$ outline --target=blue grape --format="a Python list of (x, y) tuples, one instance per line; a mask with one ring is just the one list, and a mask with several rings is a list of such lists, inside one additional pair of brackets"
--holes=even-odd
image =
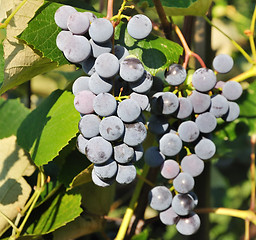
[(238, 104), (234, 102), (228, 101), (229, 108), (227, 113), (226, 114), (222, 116), (222, 119), (226, 121), (226, 122), (230, 122), (233, 121), (239, 117), (240, 112), (240, 108)]
[(59, 7), (55, 13), (54, 18), (55, 22), (58, 26), (64, 30), (68, 30), (67, 23), (68, 17), (72, 14), (76, 12), (77, 12), (77, 10), (71, 6), (65, 5), (60, 7)]
[(99, 133), (99, 127), (101, 120), (97, 115), (93, 114), (85, 114), (80, 120), (78, 126), (80, 133), (86, 138), (91, 138), (97, 136)]
[(145, 71), (142, 77), (138, 80), (134, 82), (130, 82), (129, 84), (132, 90), (137, 93), (147, 93), (151, 88), (153, 84), (153, 77), (149, 72)]
[(199, 114), (195, 121), (196, 124), (200, 132), (205, 133), (210, 133), (215, 129), (217, 125), (217, 121), (215, 116), (212, 113), (208, 112), (204, 112), (206, 113)]
[(101, 136), (105, 139), (109, 141), (114, 141), (119, 139), (124, 133), (124, 125), (121, 119), (116, 116), (109, 116), (104, 118), (103, 118), (99, 125), (99, 131)]
[(95, 61), (96, 59), (94, 57), (90, 56), (89, 58), (85, 59), (82, 63), (82, 68), (84, 72), (90, 76), (94, 74), (96, 72), (95, 67)]
[(126, 81), (129, 82), (134, 82), (138, 80), (143, 76), (144, 72), (144, 67), (140, 60), (134, 57), (126, 57), (120, 64), (120, 71), (119, 73), (121, 78)]
[(129, 21), (127, 25), (127, 30), (130, 36), (133, 38), (138, 40), (146, 38), (151, 32), (152, 30), (152, 23), (150, 19), (146, 16), (142, 14), (136, 14), (138, 15), (134, 15)]
[(195, 183), (194, 180), (194, 178), (188, 173), (183, 172), (179, 173), (177, 177), (173, 179), (173, 185), (176, 191), (180, 193), (186, 193), (190, 192), (193, 188)]
[(90, 91), (86, 90), (84, 90), (77, 93), (74, 99), (74, 104), (75, 108), (79, 113), (84, 114), (93, 113), (93, 102), (96, 95)]
[(91, 53), (94, 58), (96, 58), (100, 56), (101, 54), (106, 53), (110, 53), (112, 50), (112, 44), (111, 40), (109, 40), (103, 43), (98, 43), (94, 42), (91, 38), (89, 41), (91, 46), (92, 52), (93, 53)]
[(59, 32), (58, 36), (57, 34), (56, 43), (57, 47), (62, 51), (64, 51), (64, 50), (68, 45), (70, 41), (72, 41), (73, 34), (69, 31), (64, 30), (60, 32)]
[(95, 15), (91, 12), (83, 12), (83, 14), (85, 14), (89, 20), (91, 24), (95, 19), (97, 19), (96, 15)]
[(114, 147), (114, 159), (119, 163), (124, 164), (129, 162), (133, 160), (134, 158), (134, 149), (131, 147), (130, 147), (124, 143), (122, 143), (115, 146)]
[(129, 184), (135, 180), (137, 175), (136, 169), (134, 165), (132, 164), (128, 164), (124, 165), (118, 164), (118, 169), (117, 173), (116, 178), (117, 183), (122, 184)]
[(164, 154), (165, 156), (169, 156), (169, 157), (177, 155), (181, 150), (182, 148), (182, 142), (180, 138), (177, 134), (171, 133), (167, 133), (163, 135), (159, 141), (159, 146), (160, 152)]
[(102, 18), (96, 18), (91, 24), (89, 30), (89, 34), (92, 39), (96, 42), (101, 43), (108, 41), (112, 36), (114, 32), (114, 29), (112, 24), (109, 20)]
[(169, 207), (169, 208), (165, 210), (160, 212), (159, 215), (160, 220), (163, 224), (168, 225), (173, 225), (177, 223), (180, 217), (176, 214), (172, 207)]
[(174, 196), (172, 202), (172, 207), (175, 212), (180, 216), (185, 216), (189, 214), (195, 207), (195, 204), (193, 198), (187, 194), (178, 194)]
[(153, 188), (149, 191), (148, 198), (150, 207), (158, 211), (163, 211), (167, 209), (171, 206), (172, 200), (172, 194), (170, 190), (167, 187), (163, 186), (157, 186)]
[(193, 108), (194, 112), (197, 113), (202, 113), (208, 110), (211, 104), (211, 99), (209, 95), (204, 93), (201, 93), (195, 90), (193, 90), (191, 94), (190, 96), (189, 94), (189, 100), (191, 101)]
[(165, 81), (167, 81), (170, 85), (175, 86), (177, 86), (181, 84), (185, 81), (187, 74), (185, 69), (179, 64), (171, 64), (165, 74)]
[(217, 82), (216, 76), (212, 70), (207, 68), (198, 68), (194, 73), (192, 77), (192, 83), (196, 90), (200, 91), (201, 92), (207, 92), (214, 88), (215, 84), (216, 86), (216, 80)]
[(119, 45), (115, 45), (114, 48), (114, 53), (117, 58), (118, 58), (119, 62), (122, 62), (128, 55), (129, 57), (129, 51), (123, 46)]
[(67, 20), (67, 26), (70, 31), (74, 34), (82, 35), (86, 33), (88, 31), (90, 24), (89, 18), (84, 13), (80, 12), (75, 12), (69, 16)]
[(238, 99), (242, 94), (243, 90), (241, 84), (235, 81), (229, 81), (225, 83), (222, 89), (222, 95), (228, 100), (234, 101)]
[(132, 122), (136, 120), (140, 115), (141, 113), (141, 109), (139, 105), (135, 100), (130, 99), (126, 99), (124, 100), (118, 104), (117, 111), (117, 113), (118, 117), (122, 119), (122, 121), (127, 122)]
[(160, 172), (163, 177), (167, 179), (173, 179), (179, 174), (180, 170), (179, 164), (174, 160), (170, 159), (166, 160), (162, 163), (160, 170), (161, 168), (161, 171)]
[(228, 56), (230, 55), (224, 54), (220, 54), (216, 56), (213, 60), (213, 67), (217, 72), (221, 73), (225, 73), (229, 72), (232, 68), (234, 63), (232, 57)]
[(88, 159), (89, 160), (93, 163), (98, 164), (102, 164), (107, 161), (111, 157), (113, 152), (113, 148), (110, 142), (109, 142), (100, 136), (98, 136), (91, 138), (86, 145), (85, 152)]
[(93, 169), (91, 174), (93, 183), (98, 186), (103, 187), (108, 187), (112, 184), (113, 180), (111, 179), (102, 179), (97, 176), (95, 172), (95, 169)]
[(179, 136), (180, 137), (182, 141), (187, 142), (192, 142), (196, 140), (199, 136), (200, 133), (198, 128), (195, 122), (194, 122), (190, 120), (181, 123), (178, 128), (178, 132)]
[(79, 134), (77, 138), (76, 145), (76, 146), (79, 151), (80, 152), (85, 155), (85, 147), (88, 141), (88, 139), (84, 138), (82, 134)]
[(141, 110), (146, 110), (149, 104), (149, 100), (148, 96), (144, 94), (140, 94), (135, 92), (132, 92), (130, 95), (130, 99), (134, 100), (138, 103), (141, 108)]
[(72, 86), (72, 91), (75, 96), (78, 92), (85, 90), (89, 90), (88, 81), (89, 83), (89, 77), (85, 76), (80, 76), (82, 77), (77, 78), (74, 82)]
[(136, 146), (142, 143), (146, 138), (147, 134), (147, 130), (143, 123), (141, 122), (137, 122), (133, 123), (126, 123), (125, 126), (125, 131), (123, 139), (123, 142), (132, 147)]
[(100, 77), (96, 72), (94, 74), (90, 76), (89, 81), (89, 89), (95, 94), (106, 93), (110, 91), (112, 89), (113, 85), (112, 86), (113, 82), (112, 79), (108, 79)]
[(229, 107), (227, 99), (223, 96), (219, 94), (218, 94), (211, 98), (211, 106), (209, 111), (217, 118), (219, 118), (226, 114), (228, 111), (228, 107)]
[(139, 162), (140, 158), (141, 160), (144, 154), (144, 150), (142, 144), (140, 144), (138, 145), (133, 147), (134, 151), (134, 157), (133, 161), (137, 162), (138, 160)]
[(201, 223), (200, 220), (199, 216), (196, 213), (192, 212), (187, 216), (183, 217), (182, 216), (179, 220), (176, 225), (176, 228), (178, 232), (184, 235), (191, 235), (197, 232), (199, 228)]
[(144, 158), (145, 162), (151, 167), (157, 167), (159, 166), (164, 162), (165, 158), (165, 157), (159, 150), (156, 146), (154, 146), (147, 148), (147, 150), (145, 151)]
[(216, 151), (216, 147), (214, 143), (209, 139), (205, 138), (203, 138), (196, 144), (195, 149), (195, 153), (200, 159), (207, 160), (214, 156), (214, 155)]
[(162, 135), (169, 129), (170, 125), (168, 121), (165, 117), (153, 115), (151, 115), (151, 116), (148, 120), (148, 130), (153, 133), (157, 135)]
[(178, 98), (179, 102), (179, 106), (177, 112), (174, 113), (174, 116), (179, 119), (184, 119), (190, 116), (191, 115), (193, 111), (193, 107), (191, 102), (189, 98), (181, 97), (182, 98)]
[(112, 115), (116, 111), (117, 105), (117, 103), (115, 97), (109, 93), (99, 93), (95, 98), (93, 102), (93, 108), (95, 112), (96, 113), (101, 116), (104, 117)]
[(181, 161), (181, 165), (182, 171), (188, 173), (193, 177), (199, 176), (203, 171), (204, 169), (204, 161), (203, 161), (199, 158), (198, 158), (196, 154), (192, 154), (185, 156)]
[(99, 76), (103, 78), (110, 78), (114, 76), (118, 73), (119, 69), (119, 62), (116, 56), (110, 53), (104, 53), (97, 57), (97, 58), (95, 62), (95, 69)]
[(117, 165), (116, 161), (111, 158), (108, 161), (102, 164), (94, 164), (94, 170), (96, 175), (101, 179), (108, 179), (112, 178), (116, 175), (117, 171)]

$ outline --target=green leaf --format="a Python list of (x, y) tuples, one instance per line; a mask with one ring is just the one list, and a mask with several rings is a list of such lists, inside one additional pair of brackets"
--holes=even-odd
[(164, 38), (155, 36), (151, 34), (150, 36), (143, 40), (138, 41), (132, 38), (128, 33), (126, 28), (126, 24), (121, 23), (116, 27), (115, 38), (116, 42), (121, 45), (127, 48), (130, 54), (134, 55), (140, 59), (143, 63), (146, 70), (150, 72), (154, 76), (158, 71), (167, 69), (166, 68), (173, 62), (177, 63), (181, 54), (182, 56), (183, 49), (180, 45)]
[(47, 208), (45, 207), (44, 211), (40, 213), (40, 215), (36, 214), (37, 220), (30, 225), (26, 231), (29, 234), (38, 235), (50, 233), (72, 221), (76, 218), (82, 213), (81, 204), (81, 195), (77, 194), (65, 193), (61, 192), (56, 196)]
[(0, 122), (0, 130), (1, 128), (0, 135), (0, 139), (8, 137), (12, 135), (16, 135), (17, 130), (22, 122), (30, 112), (28, 108), (27, 108), (21, 103), (19, 99), (14, 99), (8, 100), (0, 99), (0, 117), (1, 115)]
[[(53, 2), (45, 1), (45, 3), (37, 12), (35, 17), (29, 22), (28, 26), (19, 37), (19, 38), (23, 40), (30, 46), (31, 46), (42, 53), (44, 58), (45, 57), (51, 60), (58, 63), (58, 65), (61, 65), (69, 63), (65, 58), (60, 50), (56, 47), (56, 38), (58, 34), (61, 30), (56, 24), (54, 20), (54, 15), (56, 11), (59, 7), (63, 5), (58, 3)], [(94, 12), (95, 16), (100, 16), (100, 14)], [(87, 10), (81, 9), (76, 9), (79, 11), (85, 11)]]
[(73, 104), (74, 98), (73, 93), (66, 91), (56, 90), (33, 111), (32, 111), (22, 123), (18, 131), (17, 138), (18, 136), (18, 143), (31, 154), (32, 159), (38, 167), (39, 166), (43, 165), (54, 159), (62, 148), (67, 145), (70, 140), (74, 137), (78, 131), (77, 125), (79, 121), (80, 117), (79, 113), (75, 109)]
[[(205, 15), (209, 8), (212, 2), (212, 0), (167, 0), (161, 0), (161, 2), (164, 8), (166, 15), (175, 16), (181, 16), (190, 15), (197, 16), (201, 16)], [(147, 4), (150, 8), (154, 6), (153, 0), (140, 0), (139, 3), (143, 4)]]
[(133, 236), (132, 239), (133, 240), (147, 240), (149, 236), (149, 229), (145, 228), (147, 229), (145, 229), (140, 233), (138, 234)]

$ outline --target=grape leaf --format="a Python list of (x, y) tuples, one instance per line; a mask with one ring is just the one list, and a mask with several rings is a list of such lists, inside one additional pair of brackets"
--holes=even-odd
[[(36, 209), (33, 217), (38, 219), (32, 223), (25, 231), (29, 234), (38, 235), (50, 233), (72, 221), (79, 216), (83, 211), (81, 207), (80, 208), (81, 202), (81, 195), (79, 194), (69, 193), (71, 192), (65, 193), (61, 192), (55, 196), (52, 202), (47, 207), (42, 205), (41, 209)], [(44, 210), (38, 214), (37, 211), (41, 210), (44, 206)]]
[[(161, 0), (161, 2), (164, 8), (166, 14), (170, 16), (181, 16), (190, 15), (197, 16), (201, 16), (205, 15), (209, 8), (212, 2), (212, 0), (178, 0), (180, 1), (174, 0)], [(153, 0), (140, 0), (139, 2), (141, 5), (146, 4), (150, 7), (154, 6)]]
[[(26, 181), (22, 176), (29, 176), (35, 171), (35, 166), (31, 164), (27, 154), (17, 145), (15, 136), (11, 136), (0, 140), (0, 211), (13, 221), (19, 212), (18, 208), (19, 209), (23, 208), (30, 195), (31, 189), (30, 185)], [(1, 217), (0, 220), (0, 237), (9, 226), (5, 219)]]
[(70, 140), (74, 137), (78, 131), (77, 124), (80, 118), (79, 113), (75, 109), (73, 104), (74, 98), (73, 93), (66, 91), (56, 90), (33, 111), (32, 111), (22, 123), (17, 132), (18, 143), (31, 154), (32, 159), (38, 167), (39, 166), (43, 165), (54, 159), (62, 148), (67, 145)]
[(164, 38), (155, 36), (151, 34), (146, 39), (138, 41), (132, 38), (128, 33), (126, 28), (126, 24), (121, 23), (116, 27), (115, 38), (116, 42), (121, 45), (127, 48), (130, 54), (134, 55), (140, 59), (143, 63), (146, 70), (150, 72), (154, 76), (158, 71), (166, 69), (170, 64), (174, 62), (178, 62), (180, 55), (182, 55), (183, 49), (180, 45), (169, 40)]
[(1, 128), (0, 135), (0, 139), (8, 137), (12, 135), (16, 135), (17, 130), (21, 123), (29, 113), (30, 112), (18, 99), (14, 99), (6, 100), (0, 99), (0, 117), (1, 115), (0, 122), (0, 130)]

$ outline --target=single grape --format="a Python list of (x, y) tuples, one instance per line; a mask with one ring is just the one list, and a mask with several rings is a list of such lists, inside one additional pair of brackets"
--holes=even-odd
[(67, 46), (68, 46), (70, 41), (72, 41), (73, 34), (69, 31), (64, 30), (60, 32), (59, 32), (58, 36), (57, 34), (56, 43), (57, 47), (63, 52), (66, 47)]
[(117, 113), (118, 117), (122, 119), (122, 121), (127, 122), (132, 122), (136, 120), (140, 115), (141, 113), (141, 109), (139, 105), (135, 100), (130, 99), (126, 99), (124, 100), (118, 104), (117, 111)]
[(198, 113), (202, 113), (208, 110), (211, 104), (211, 99), (209, 95), (204, 93), (201, 93), (195, 90), (194, 89), (189, 97), (188, 97), (192, 104), (194, 112), (200, 114)]
[(180, 170), (179, 164), (175, 161), (175, 160), (170, 159), (166, 160), (162, 163), (161, 167), (161, 171), (160, 172), (163, 177), (167, 179), (173, 179), (179, 174)]
[(180, 138), (177, 134), (171, 133), (166, 133), (168, 134), (164, 134), (159, 141), (159, 146), (160, 152), (164, 154), (165, 156), (169, 156), (169, 157), (177, 155), (181, 150), (182, 148), (182, 142)]
[(176, 228), (178, 232), (184, 235), (188, 235), (188, 236), (193, 234), (197, 232), (199, 228), (201, 223), (200, 220), (199, 216), (196, 213), (192, 212), (187, 216), (183, 217), (182, 216), (179, 220), (176, 225)]
[(157, 167), (159, 166), (164, 162), (165, 158), (165, 157), (159, 150), (156, 146), (154, 146), (147, 148), (147, 150), (145, 151), (144, 158), (145, 162), (151, 167)]
[(172, 207), (175, 212), (180, 216), (185, 216), (189, 214), (195, 207), (194, 201), (192, 197), (187, 194), (178, 194), (174, 196), (172, 202)]
[(98, 164), (102, 164), (108, 160), (112, 156), (113, 150), (111, 143), (106, 140), (100, 136), (98, 136), (91, 138), (86, 145), (85, 152), (88, 159), (89, 160), (93, 163)]
[(141, 160), (144, 154), (144, 150), (142, 144), (140, 144), (138, 145), (133, 147), (134, 151), (134, 157), (133, 161), (137, 162), (138, 160), (139, 162), (140, 158)]
[(78, 92), (85, 90), (89, 90), (88, 81), (89, 83), (89, 77), (85, 76), (80, 76), (82, 77), (77, 78), (74, 82), (72, 86), (72, 91), (75, 96)]
[(79, 151), (80, 152), (85, 155), (85, 147), (88, 141), (89, 140), (85, 138), (81, 135), (83, 134), (79, 134), (77, 138), (76, 145), (76, 146)]
[(205, 160), (210, 159), (214, 155), (216, 151), (216, 147), (214, 143), (209, 139), (205, 138), (203, 138), (196, 144), (195, 149), (195, 154), (201, 159)]
[(117, 74), (119, 70), (119, 62), (116, 56), (110, 53), (104, 53), (97, 57), (97, 58), (95, 62), (95, 69), (99, 76), (103, 78), (110, 78)]
[(124, 164), (129, 162), (133, 160), (134, 158), (134, 149), (131, 147), (130, 147), (124, 143), (122, 143), (115, 146), (114, 147), (114, 159), (119, 163)]
[(121, 119), (116, 116), (111, 116), (103, 118), (99, 125), (99, 131), (101, 136), (105, 139), (109, 141), (114, 141), (119, 139), (124, 133), (124, 125)]
[(108, 79), (100, 77), (96, 72), (94, 74), (90, 76), (89, 80), (89, 84), (88, 85), (90, 90), (95, 94), (105, 93), (109, 92), (112, 88), (113, 87), (113, 83), (112, 79)]
[(86, 59), (82, 62), (82, 68), (84, 72), (90, 76), (94, 74), (96, 72), (95, 69), (95, 60), (96, 60), (95, 58), (91, 56), (92, 57), (90, 57)]
[(238, 104), (234, 102), (228, 101), (229, 108), (228, 112), (224, 115), (223, 114), (222, 119), (226, 121), (227, 122), (231, 122), (238, 118), (240, 113), (240, 108)]
[(218, 94), (211, 98), (211, 106), (209, 112), (213, 114), (216, 118), (219, 118), (226, 114), (228, 111), (229, 104), (228, 103), (227, 99), (223, 96), (219, 94)]
[(96, 95), (90, 91), (86, 90), (85, 90), (78, 92), (75, 96), (74, 100), (74, 104), (75, 108), (78, 112), (82, 114), (86, 114), (93, 113), (93, 102)]
[(199, 136), (200, 133), (198, 128), (195, 122), (194, 122), (190, 120), (181, 123), (178, 128), (178, 132), (179, 136), (180, 137), (182, 141), (187, 142), (192, 142), (196, 140)]
[(96, 175), (95, 171), (93, 168), (91, 175), (93, 183), (98, 186), (103, 187), (108, 187), (112, 184), (113, 180), (111, 179), (107, 179), (105, 180), (104, 178), (104, 180), (100, 178)]
[(136, 146), (142, 143), (146, 138), (147, 134), (147, 130), (143, 123), (141, 122), (137, 122), (133, 123), (125, 124), (125, 131), (123, 139), (123, 142), (132, 147)]
[(86, 33), (88, 31), (90, 24), (89, 17), (88, 19), (87, 15), (81, 12), (75, 12), (69, 16), (67, 20), (67, 26), (70, 31), (74, 34), (82, 35)]
[(133, 38), (138, 40), (146, 38), (151, 32), (152, 30), (152, 23), (150, 19), (146, 16), (142, 14), (136, 14), (138, 15), (134, 15), (129, 21), (127, 25), (127, 30), (130, 36)]
[(91, 12), (83, 12), (83, 14), (85, 14), (89, 20), (91, 24), (95, 19), (97, 19), (96, 15), (95, 15)]
[(225, 83), (222, 89), (222, 95), (228, 100), (234, 101), (238, 99), (242, 94), (243, 90), (241, 84), (235, 81), (229, 81)]
[(120, 45), (115, 45), (114, 48), (114, 53), (117, 58), (118, 58), (119, 62), (122, 62), (128, 55), (129, 57), (129, 52), (124, 46)]
[(199, 176), (203, 171), (204, 169), (204, 161), (199, 158), (198, 158), (196, 154), (192, 154), (185, 156), (182, 160), (180, 164), (181, 164), (181, 167), (182, 171), (188, 173), (193, 177)]
[(144, 94), (148, 92), (151, 88), (153, 84), (153, 77), (149, 72), (145, 71), (142, 77), (138, 80), (134, 82), (131, 82), (129, 83), (130, 87), (134, 92), (139, 93), (144, 93)]
[(141, 110), (146, 110), (149, 104), (149, 100), (148, 96), (144, 94), (140, 94), (135, 92), (132, 92), (130, 95), (130, 99), (134, 100), (138, 103), (141, 108)]
[(163, 211), (167, 209), (171, 206), (172, 200), (172, 194), (170, 190), (167, 187), (163, 186), (155, 186), (157, 187), (152, 188), (149, 193), (148, 196), (149, 204), (152, 209), (159, 211)]
[(64, 55), (67, 59), (68, 60), (73, 63), (78, 63), (82, 62), (90, 56), (91, 52), (91, 46), (88, 40), (83, 36), (77, 35), (73, 35), (73, 37), (69, 39), (69, 42), (65, 47), (63, 51)]
[(91, 53), (94, 58), (96, 58), (100, 56), (101, 54), (106, 53), (110, 53), (112, 50), (112, 44), (111, 40), (109, 40), (103, 43), (98, 43), (94, 42), (91, 38), (89, 41), (91, 46), (92, 52), (93, 53)]
[(77, 10), (71, 6), (66, 5), (62, 5), (64, 6), (59, 7), (55, 13), (54, 18), (55, 22), (58, 26), (64, 30), (68, 30), (67, 23), (68, 17), (72, 14), (76, 12), (77, 12)]
[(198, 198), (196, 194), (194, 192), (190, 191), (191, 192), (187, 193), (193, 200), (196, 207), (198, 204)]
[(216, 127), (217, 126), (217, 122), (216, 118), (213, 114), (209, 112), (204, 112), (206, 113), (199, 114), (195, 121), (196, 124), (200, 132), (205, 133), (209, 133), (213, 132), (213, 131)]
[(124, 165), (118, 164), (118, 169), (117, 173), (116, 178), (117, 183), (122, 184), (129, 184), (135, 180), (136, 178), (136, 174), (137, 174), (135, 166), (132, 164), (128, 164)]
[(173, 225), (177, 223), (179, 219), (179, 217), (175, 212), (172, 207), (169, 207), (169, 208), (165, 210), (160, 212), (159, 215), (160, 220), (163, 224), (168, 225)]
[(112, 36), (114, 32), (113, 26), (111, 22), (107, 19), (101, 18), (96, 18), (91, 24), (89, 30), (89, 34), (92, 39), (96, 42), (101, 43), (108, 41)]
[(215, 84), (216, 86), (216, 80), (217, 82), (216, 76), (212, 70), (207, 68), (198, 68), (194, 73), (192, 77), (192, 83), (196, 90), (200, 91), (201, 92), (207, 92), (214, 88)]
[(220, 54), (216, 56), (215, 57), (213, 60), (213, 67), (217, 72), (221, 73), (225, 73), (229, 72), (232, 68), (234, 63), (232, 57), (228, 56), (230, 55), (224, 54)]
[(164, 117), (160, 116), (158, 116), (152, 114), (148, 121), (147, 126), (148, 124), (148, 130), (152, 133), (158, 135), (162, 135), (169, 129), (170, 125), (168, 121), (169, 120)]
[(108, 161), (102, 164), (94, 164), (94, 170), (96, 175), (101, 179), (108, 179), (112, 178), (116, 175), (117, 171), (117, 165), (116, 161), (111, 158)]
[(191, 102), (189, 98), (181, 97), (177, 99), (179, 100), (179, 106), (177, 111), (174, 114), (175, 117), (179, 119), (184, 119), (188, 117), (192, 114), (193, 110), (193, 107)]
[(99, 133), (99, 127), (101, 120), (97, 115), (93, 114), (85, 114), (80, 120), (78, 126), (80, 132), (84, 137), (89, 139), (90, 138), (97, 136)]
[(126, 57), (120, 64), (120, 71), (119, 73), (121, 78), (126, 81), (129, 82), (134, 82), (138, 80), (142, 77), (144, 73), (144, 69), (143, 65), (140, 60), (134, 57)]
[(182, 65), (178, 64), (171, 64), (165, 74), (165, 81), (166, 81), (171, 85), (173, 86), (177, 86), (181, 84), (185, 81), (187, 75), (186, 71), (183, 67)]
[(180, 173), (179, 173), (177, 177), (173, 179), (173, 185), (176, 191), (180, 193), (187, 193), (193, 189), (194, 185), (195, 184), (194, 179), (189, 173), (182, 172)]
[(99, 93), (95, 98), (93, 102), (93, 108), (95, 112), (96, 113), (101, 116), (104, 117), (112, 115), (116, 111), (117, 105), (117, 103), (115, 97), (109, 93)]

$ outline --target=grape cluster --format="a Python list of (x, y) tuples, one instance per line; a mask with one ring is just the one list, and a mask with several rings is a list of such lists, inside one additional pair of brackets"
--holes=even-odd
[[(160, 167), (160, 171), (163, 178), (170, 180), (173, 183), (170, 189), (165, 186), (156, 186), (149, 193), (149, 203), (152, 208), (160, 212), (160, 220), (167, 225), (171, 225), (176, 224), (177, 231), (184, 235), (192, 235), (200, 228), (200, 218), (193, 210), (196, 206), (198, 201), (196, 194), (192, 192), (195, 182), (193, 178), (199, 176), (203, 172), (204, 166), (204, 160), (208, 160), (214, 156), (216, 149), (214, 142), (210, 139), (210, 135), (215, 129), (217, 125), (217, 119), (221, 118), (225, 121), (229, 122), (233, 121), (238, 117), (240, 112), (238, 104), (235, 101), (242, 95), (242, 87), (238, 82), (232, 81), (223, 82), (217, 80), (216, 74), (213, 70), (206, 68), (200, 68), (195, 71), (192, 76), (192, 84), (186, 83), (186, 70), (180, 65), (173, 63), (165, 73), (165, 80), (173, 91), (155, 93), (151, 100), (151, 109), (152, 115), (149, 119), (148, 124), (148, 129), (157, 136), (158, 142), (158, 147), (150, 147), (145, 152), (145, 161), (152, 167)], [(216, 73), (226, 73), (230, 71), (233, 65), (233, 61), (231, 57), (222, 53), (214, 58), (213, 65)], [(179, 97), (172, 92), (178, 92)], [(186, 153), (181, 152), (185, 147)], [(181, 161), (173, 160), (181, 158)]]
[[(130, 184), (136, 177), (136, 169), (133, 163), (141, 159), (143, 155), (143, 151), (142, 142), (146, 139), (147, 133), (144, 120), (143, 111), (149, 106), (149, 99), (147, 95), (153, 83), (153, 76), (145, 70), (141, 61), (135, 57), (131, 56), (126, 48), (120, 45), (114, 45), (112, 48), (112, 39), (114, 31), (113, 25), (109, 20), (102, 18), (98, 18), (90, 12), (79, 12), (71, 6), (62, 6), (55, 12), (55, 22), (63, 30), (57, 35), (56, 44), (70, 62), (80, 64), (85, 72), (88, 76), (82, 76), (75, 80), (72, 87), (72, 91), (75, 96), (74, 101), (75, 109), (80, 113), (81, 117), (78, 126), (80, 133), (77, 139), (77, 149), (86, 156), (94, 165), (92, 172), (92, 179), (95, 184), (102, 187), (106, 187), (113, 183), (114, 180), (121, 184)], [(144, 15), (139, 14), (131, 18), (127, 26), (128, 33), (135, 39), (141, 39), (147, 37), (150, 33), (152, 29), (151, 21)]]

